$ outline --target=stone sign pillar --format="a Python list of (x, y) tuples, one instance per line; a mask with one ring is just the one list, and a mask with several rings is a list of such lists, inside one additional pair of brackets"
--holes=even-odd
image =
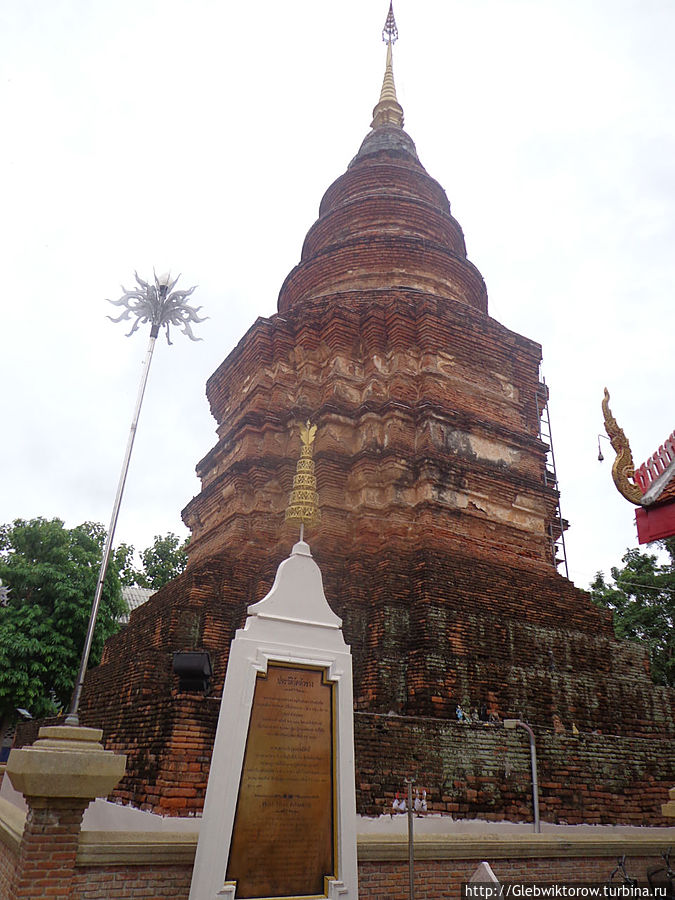
[(675, 818), (675, 786), (669, 790), (669, 801), (661, 806), (663, 817), (670, 817)]
[(357, 878), (351, 654), (341, 632), (341, 621), (330, 609), (323, 591), (321, 574), (306, 542), (300, 540), (279, 567), (273, 587), (264, 599), (249, 607), (246, 625), (237, 632), (230, 651), (189, 900), (322, 897), (357, 900)]
[(13, 880), (11, 900), (30, 900), (49, 896), (50, 900), (68, 900), (72, 897), (75, 866), (82, 816), (92, 799), (109, 795), (124, 773), (126, 757), (104, 750), (99, 742), (102, 736), (101, 729), (64, 726), (53, 726), (40, 728), (39, 738), (31, 747), (11, 750), (6, 772), (15, 789), (23, 793), (29, 808)]

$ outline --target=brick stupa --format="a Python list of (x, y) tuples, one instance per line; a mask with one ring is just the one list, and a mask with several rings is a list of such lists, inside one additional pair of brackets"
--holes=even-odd
[[(542, 819), (555, 821), (662, 823), (660, 806), (673, 782), (673, 691), (652, 685), (643, 648), (614, 639), (610, 617), (557, 571), (550, 537), (555, 534), (558, 496), (547, 471), (547, 447), (540, 435), (540, 412), (547, 392), (539, 377), (541, 346), (491, 319), (484, 280), (466, 255), (464, 238), (443, 189), (421, 165), (396, 98), (389, 33), (385, 79), (370, 131), (345, 172), (328, 188), (303, 245), (301, 260), (281, 286), (277, 315), (258, 319), (208, 381), (207, 392), (219, 440), (197, 467), (203, 488), (182, 513), (192, 533), (187, 571), (132, 614), (129, 626), (107, 643), (101, 665), (88, 674), (81, 712), (82, 722), (103, 727), (106, 746), (128, 754), (127, 774), (115, 794), (118, 800), (167, 815), (200, 813), (230, 642), (249, 605), (264, 596), (298, 532), (283, 520), (297, 458), (299, 426), (309, 418), (319, 426), (314, 450), (322, 521), (307, 533), (332, 607), (343, 619), (344, 635), (353, 650), (358, 811), (370, 815), (389, 810), (393, 794), (411, 771), (427, 789), (430, 810), (459, 816), (522, 820), (529, 815), (529, 756), (515, 773), (503, 727), (457, 722), (456, 708), (527, 720), (538, 733)], [(210, 695), (180, 693), (171, 669), (174, 650), (208, 649), (215, 669)]]

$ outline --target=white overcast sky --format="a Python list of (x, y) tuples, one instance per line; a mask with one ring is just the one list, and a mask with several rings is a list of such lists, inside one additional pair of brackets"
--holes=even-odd
[[(192, 343), (177, 333), (172, 348), (158, 342), (116, 537), (142, 548), (168, 529), (185, 535), (179, 512), (200, 488), (193, 468), (216, 442), (204, 382), (258, 316), (272, 315), (283, 278), (295, 264), (325, 188), (346, 169), (367, 131), (381, 85), (385, 52), (380, 36), (389, 0), (358, 0), (237, 3), (213, 0), (23, 0), (0, 5), (0, 42), (2, 317), (0, 321), (2, 408), (0, 522), (37, 516), (108, 523), (147, 339), (110, 322), (105, 298), (117, 299), (138, 273), (182, 272), (181, 286), (199, 285), (193, 299), (211, 318), (196, 329), (204, 342)], [(633, 511), (610, 481), (611, 447), (603, 441), (604, 465), (596, 461), (603, 386), (608, 385), (615, 414), (631, 441), (636, 464), (645, 460), (674, 428), (675, 148), (675, 3), (662, 0), (397, 0), (395, 9), (400, 35), (393, 58), (399, 98), (423, 165), (446, 189), (454, 214), (464, 229), (468, 253), (487, 281), (490, 314), (507, 327), (542, 343), (564, 517), (570, 519), (567, 546), (571, 577), (582, 588), (637, 543)]]

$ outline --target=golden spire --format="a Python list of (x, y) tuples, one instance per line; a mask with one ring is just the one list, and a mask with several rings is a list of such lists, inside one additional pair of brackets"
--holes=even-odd
[(386, 125), (394, 125), (402, 128), (404, 121), (403, 110), (397, 99), (393, 73), (392, 46), (399, 36), (394, 17), (392, 0), (382, 34), (383, 41), (387, 43), (387, 51), (385, 73), (379, 101), (373, 111), (373, 120), (370, 127), (375, 128)]
[(308, 420), (300, 429), (301, 447), (301, 454), (297, 464), (291, 495), (285, 516), (286, 521), (292, 520), (301, 522), (301, 541), (303, 537), (304, 524), (313, 525), (320, 520), (320, 511), (318, 507), (318, 494), (316, 490), (316, 478), (314, 472), (314, 466), (312, 445), (318, 428)]
[(640, 505), (643, 493), (635, 482), (635, 473), (631, 449), (625, 434), (616, 421), (609, 408), (610, 395), (605, 387), (602, 405), (605, 429), (614, 450), (617, 455), (612, 467), (612, 476), (617, 490), (628, 500), (636, 505)]

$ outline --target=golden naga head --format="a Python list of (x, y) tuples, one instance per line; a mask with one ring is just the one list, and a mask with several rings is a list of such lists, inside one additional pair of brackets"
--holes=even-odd
[(635, 505), (641, 505), (642, 493), (640, 488), (635, 482), (635, 469), (629, 442), (621, 428), (616, 421), (609, 407), (610, 394), (605, 386), (602, 406), (605, 429), (616, 455), (612, 468), (612, 476), (616, 487), (621, 495)]

